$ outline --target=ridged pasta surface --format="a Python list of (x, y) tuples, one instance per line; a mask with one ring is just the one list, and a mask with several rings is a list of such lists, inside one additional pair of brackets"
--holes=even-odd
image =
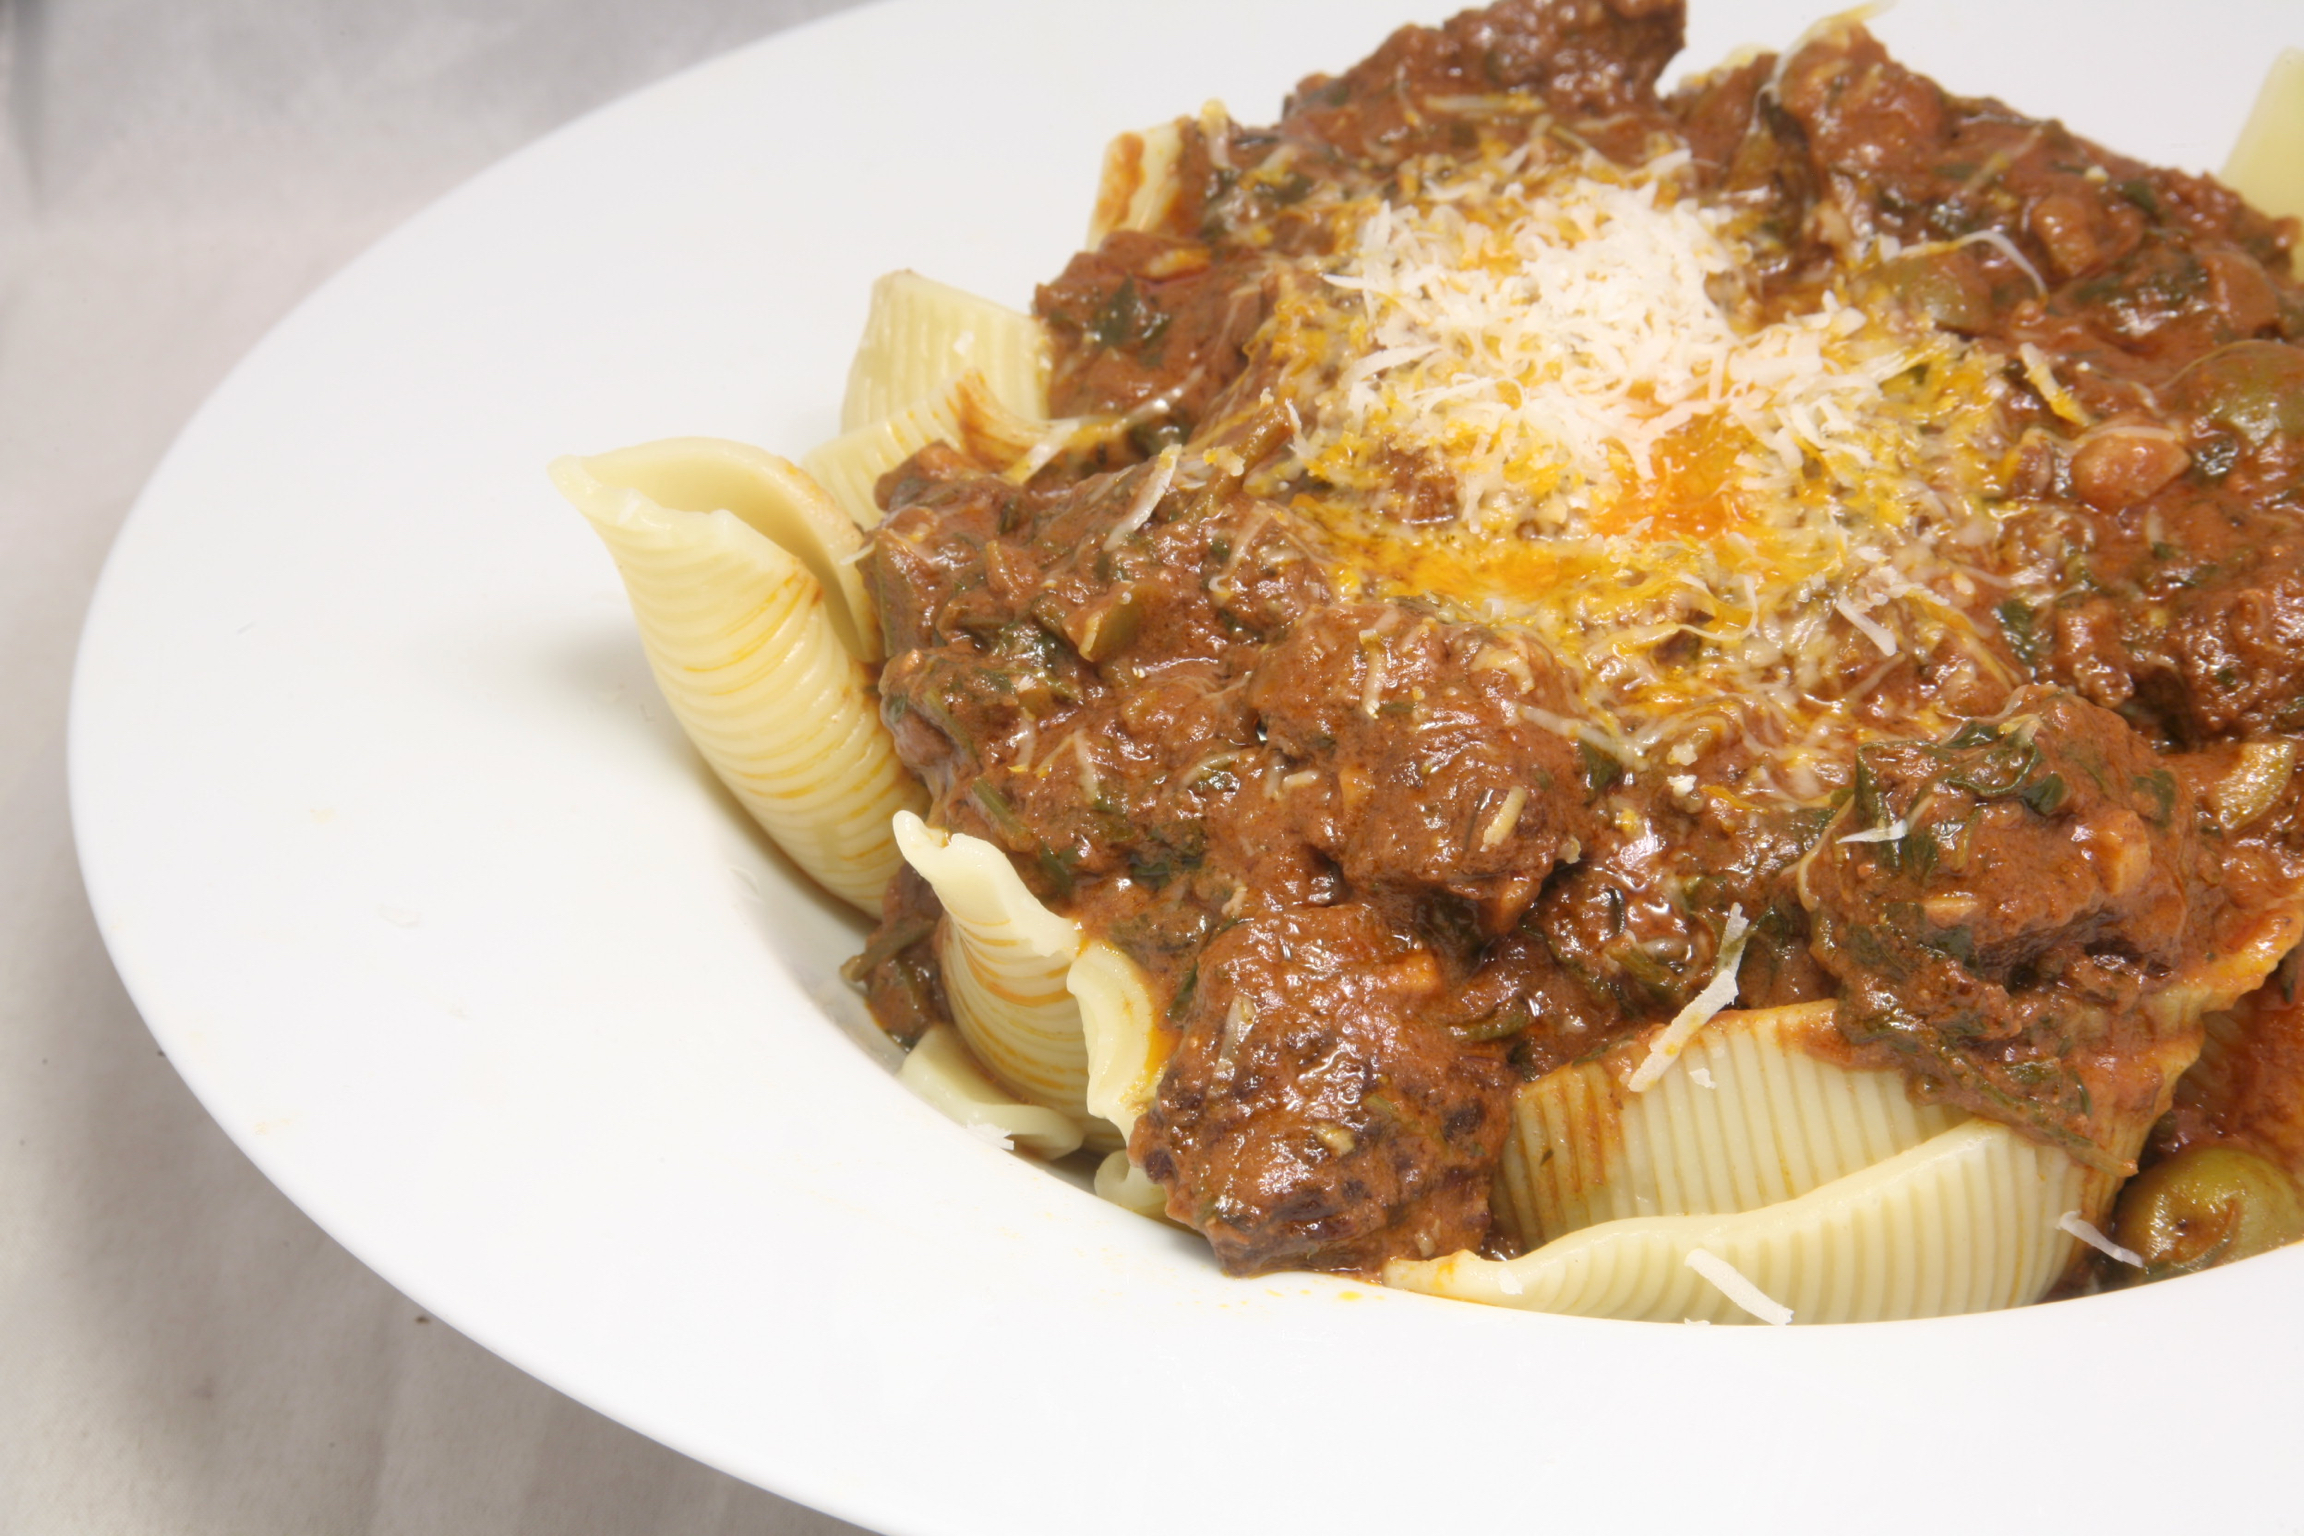
[(955, 376), (972, 369), (982, 373), (993, 395), (1010, 411), (1027, 419), (1047, 416), (1048, 342), (1042, 326), (1030, 316), (906, 270), (881, 277), (874, 284), (866, 327), (851, 369), (841, 414), (843, 434), (883, 420), (933, 394)]
[(1599, 1222), (1638, 1216), (1733, 1213), (1789, 1199), (1917, 1145), (1961, 1120), (1959, 1112), (1912, 1102), (1901, 1073), (1846, 1068), (1812, 1054), (1805, 1044), (1831, 1028), (1831, 1003), (1717, 1016), (1690, 1042), (1677, 1063), (1643, 1093), (1626, 1088), (1624, 1067), (1636, 1049), (1561, 1068), (1519, 1090), (1501, 1168), (1498, 1211), (1518, 1245), (1530, 1248)]
[[(677, 443), (554, 465), (554, 479), (605, 541), (624, 580), (647, 655), (667, 702), (708, 764), (783, 850), (824, 886), (862, 910), (874, 913), (899, 857), (889, 825), (894, 813), (926, 804), (925, 792), (899, 762), (879, 715), (871, 676), (837, 626), (824, 587), (800, 556), (759, 530), (791, 509), (760, 506), (783, 495), (797, 472), (779, 460), (748, 484), (721, 444), (702, 451)], [(649, 491), (667, 487), (673, 492), (723, 491), (745, 511), (663, 505)], [(695, 460), (719, 455), (699, 470)]]
[(1498, 1261), (1467, 1254), (1387, 1266), (1387, 1284), (1442, 1296), (1562, 1314), (1650, 1321), (1751, 1322), (1755, 1318), (1687, 1263), (1698, 1249), (1724, 1261), (1801, 1323), (1886, 1321), (1999, 1309), (2039, 1300), (2072, 1257), (2076, 1242), (2056, 1225), (2064, 1213), (2100, 1205), (2110, 1185), (2063, 1154), (1996, 1124), (1971, 1119), (1881, 1162), (1786, 1201), (1729, 1215), (1636, 1217), (1588, 1227), (1514, 1260)]
[(913, 814), (897, 817), (894, 829), (904, 857), (935, 891), (946, 912), (936, 942), (948, 1002), (957, 1025), (975, 1056), (1000, 1083), (1023, 1099), (1061, 1112), (1084, 1126), (1090, 1145), (1106, 1151), (1119, 1146), (1119, 1133), (1086, 1107), (1090, 1063), (1079, 1008), (1066, 984), (1083, 942), (1078, 925), (1045, 909), (1024, 885), (1003, 851), (982, 839), (929, 827)]
[(1047, 424), (1013, 414), (994, 394), (981, 372), (972, 371), (941, 383), (932, 393), (891, 414), (849, 431), (805, 455), (801, 465), (860, 527), (874, 527), (882, 516), (873, 491), (879, 478), (933, 442), (947, 442), (972, 452), (986, 463), (1003, 466), (1029, 451)]
[(908, 1054), (898, 1073), (898, 1080), (957, 1123), (1046, 1157), (1059, 1157), (1078, 1149), (1083, 1137), (1075, 1120), (1047, 1107), (1019, 1102), (983, 1073), (958, 1033), (948, 1025), (932, 1026)]

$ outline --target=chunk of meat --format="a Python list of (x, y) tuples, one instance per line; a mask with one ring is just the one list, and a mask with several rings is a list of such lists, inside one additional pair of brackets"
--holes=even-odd
[(1458, 127), (1444, 105), (1451, 98), (1477, 98), (1508, 92), (1533, 93), (1563, 119), (1592, 120), (1655, 114), (1655, 81), (1683, 44), (1685, 20), (1682, 0), (1506, 0), (1498, 5), (1457, 15), (1438, 28), (1408, 27), (1395, 32), (1374, 54), (1339, 77), (1315, 75), (1301, 82), (1283, 110), (1282, 132), (1326, 142), (1352, 158), (1380, 166), (1432, 147), (1436, 131), (1447, 145)]
[(842, 966), (843, 976), (863, 987), (866, 1004), (876, 1022), (895, 1040), (908, 1046), (917, 1042), (933, 1025), (952, 1021), (934, 946), (934, 934), (944, 911), (932, 888), (908, 865), (899, 865), (884, 897), (881, 920), (863, 951)]
[(1283, 781), (1296, 824), (1305, 839), (1334, 858), (1353, 887), (1370, 892), (1448, 891), (1478, 904), (1489, 932), (1502, 932), (1515, 923), (1586, 821), (1584, 786), (1574, 751), (1560, 734), (1529, 719), (1528, 705), (1556, 713), (1564, 707), (1556, 666), (1540, 649), (1475, 626), (1443, 622), (1396, 603), (1341, 605), (1305, 619), (1258, 662), (1248, 692), (1271, 744), (1305, 766)]
[(2173, 699), (2186, 734), (2198, 740), (2252, 732), (2294, 730), (2299, 724), (2299, 696), (2304, 693), (2304, 541), (2290, 540), (2262, 549), (2234, 552), (2201, 584), (2178, 595), (2167, 634), (2173, 663), (2183, 685)]
[(1247, 919), (1226, 929), (1203, 952), (1184, 1004), (1183, 1035), (1132, 1148), (1149, 1174), (1167, 1187), (1169, 1213), (1205, 1233), (1227, 1270), (1239, 1274), (1294, 1267), (1373, 1273), (1392, 1255), (1427, 1256), (1482, 1246), (1489, 1229), (1488, 1190), (1502, 1143), (1513, 1077), (1495, 1044), (1467, 1045), (1424, 1017), (1445, 995), (1444, 967), (1416, 935), (1365, 903), (1344, 904)]
[(1054, 415), (1134, 415), (1133, 440), (1124, 446), (1141, 455), (1187, 436), (1215, 398), (1245, 366), (1245, 345), (1268, 313), (1260, 260), (1244, 252), (1213, 260), (1206, 245), (1165, 236), (1120, 229), (1109, 235), (1097, 249), (1077, 254), (1058, 278), (1036, 291), (1034, 310), (1050, 331), (1054, 360), (1049, 402)]
[(1813, 920), (1812, 952), (1842, 986), (1841, 1029), (1854, 1044), (1902, 1067), (1928, 1090), (1977, 1113), (2029, 1130), (2109, 1169), (2125, 1165), (2197, 1046), (2196, 1026), (2174, 1025), (2167, 1040), (2138, 1006), (2148, 985), (2167, 976), (2189, 951), (2201, 872), (2194, 791), (2117, 716), (2062, 692), (2023, 689), (2000, 719), (1969, 724), (1947, 742), (1879, 742), (1860, 749), (1854, 796), (1798, 873), (1798, 891)]

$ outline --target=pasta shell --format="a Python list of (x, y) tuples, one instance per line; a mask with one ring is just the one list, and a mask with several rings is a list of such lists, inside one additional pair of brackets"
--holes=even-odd
[(1512, 1260), (1488, 1260), (1466, 1252), (1431, 1261), (1393, 1261), (1385, 1271), (1386, 1284), (1446, 1297), (1562, 1314), (1654, 1321), (1749, 1322), (1754, 1316), (1688, 1263), (1699, 1250), (1726, 1264), (1801, 1322), (1867, 1322), (1947, 1315), (2017, 1306), (2038, 1300), (2072, 1259), (2076, 1240), (2058, 1226), (2065, 1213), (2101, 1208), (2112, 1181), (2004, 1126), (1970, 1119), (1888, 1159), (1784, 1201), (1733, 1214), (1638, 1217), (1599, 1223)]
[(874, 527), (882, 517), (874, 489), (879, 478), (934, 441), (950, 442), (992, 469), (1003, 469), (1032, 450), (1049, 428), (1046, 422), (1016, 415), (995, 396), (981, 372), (970, 370), (902, 409), (833, 439), (802, 458), (802, 468), (862, 527)]
[(1629, 1091), (1626, 1069), (1646, 1051), (1639, 1039), (1598, 1059), (1558, 1068), (1517, 1092), (1495, 1202), (1507, 1234), (1528, 1249), (1597, 1223), (1635, 1216), (1733, 1213), (1785, 1201), (1917, 1145), (1963, 1119), (1956, 1110), (1913, 1103), (1900, 1072), (1850, 1069), (1820, 1058), (1808, 1047), (1817, 1036), (1834, 1033), (1830, 1002), (1718, 1016), (1691, 1040), (1675, 1065), (1644, 1092)]
[(984, 1134), (990, 1139), (1052, 1158), (1066, 1155), (1081, 1146), (1081, 1128), (1070, 1118), (1042, 1106), (1020, 1103), (985, 1075), (954, 1028), (943, 1024), (931, 1027), (909, 1053), (897, 1074), (899, 1081), (956, 1122)]
[(1126, 1150), (1115, 1150), (1107, 1155), (1099, 1166), (1094, 1179), (1094, 1191), (1101, 1198), (1143, 1216), (1167, 1220), (1167, 1191), (1133, 1162)]
[(1183, 143), (1180, 123), (1170, 122), (1138, 132), (1121, 133), (1108, 144), (1103, 162), (1098, 193), (1088, 231), (1087, 248), (1095, 249), (1114, 230), (1153, 230), (1166, 220), (1180, 188), (1178, 165)]
[(2272, 215), (2304, 218), (2304, 50), (2288, 47), (2277, 56), (2224, 169), (2222, 179), (2261, 210)]
[(1089, 942), (1068, 973), (1067, 985), (1079, 1006), (1089, 1064), (1085, 1101), (1089, 1111), (1115, 1127), (1122, 1145), (1099, 1166), (1094, 1187), (1098, 1196), (1144, 1216), (1166, 1219), (1167, 1192), (1133, 1162), (1126, 1147), (1136, 1123), (1149, 1108), (1175, 1040), (1159, 1028), (1160, 1009), (1145, 975), (1132, 959), (1103, 941)]
[(1047, 416), (1048, 344), (1044, 329), (1035, 318), (907, 270), (881, 276), (874, 284), (865, 331), (853, 361), (841, 414), (841, 429), (844, 434), (885, 419), (927, 397), (957, 375), (972, 368), (983, 375), (993, 396), (1014, 415), (1035, 419)]
[(586, 458), (564, 457), (548, 468), (555, 485), (599, 528), (636, 515), (615, 492), (633, 490), (663, 513), (726, 511), (804, 568), (824, 592), (829, 619), (841, 643), (859, 660), (876, 663), (883, 655), (878, 625), (856, 563), (865, 545), (860, 534), (819, 486), (790, 462), (749, 445), (723, 439), (689, 437), (665, 439)]
[(2287, 953), (2304, 940), (2304, 912), (2293, 895), (2283, 904), (2264, 913), (2249, 936), (2214, 953), (2187, 961), (2163, 988), (2145, 1002), (2145, 1009), (2164, 1033), (2176, 1034), (2215, 1010), (2228, 1008), (2263, 984)]
[(606, 542), (624, 580), (646, 653), (668, 703), (712, 769), (785, 852), (825, 888), (872, 914), (899, 858), (889, 827), (894, 813), (926, 805), (926, 793), (900, 763), (878, 713), (868, 658), (866, 608), (849, 556), (862, 536), (794, 467), (756, 449), (711, 439), (675, 439), (585, 459), (563, 458), (550, 467), (553, 480)]
[(1078, 924), (1045, 909), (1024, 885), (1003, 851), (982, 839), (930, 827), (915, 814), (897, 815), (893, 829), (903, 856), (933, 889), (946, 912), (935, 942), (953, 1019), (977, 1059), (998, 1082), (1024, 1100), (1058, 1111), (1085, 1127), (1090, 1145), (1108, 1151), (1121, 1144), (1116, 1128), (1092, 1115), (1085, 1102), (1090, 1068), (1080, 1009), (1066, 986), (1083, 941)]
[(1113, 1125), (1124, 1140), (1132, 1133), (1136, 1121), (1149, 1109), (1174, 1041), (1158, 1027), (1159, 1009), (1141, 969), (1122, 952), (1101, 940), (1087, 944), (1068, 972), (1066, 985), (1079, 1007), (1088, 1068), (1083, 1098), (1088, 1111)]

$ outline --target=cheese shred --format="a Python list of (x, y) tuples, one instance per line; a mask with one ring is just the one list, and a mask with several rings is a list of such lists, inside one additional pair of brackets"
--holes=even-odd
[[(1587, 152), (1527, 147), (1336, 207), (1336, 255), (1279, 299), (1260, 344), (1281, 370), (1268, 393), (1296, 428), (1285, 451), (1257, 470), (1252, 490), (1298, 510), (1322, 530), (1340, 583), (1372, 596), (1416, 593), (1538, 642), (1561, 665), (1578, 729), (1617, 743), (1739, 731), (1762, 746), (1827, 756), (1888, 662), (1993, 651), (1972, 595), (1998, 526), (1990, 510), (2009, 445), (2007, 355), (1879, 299), (1865, 272), (1897, 256), (1890, 240), (1792, 302), (1757, 297), (1749, 274), (1763, 238), (1751, 209), (1701, 189), (1685, 148), (1628, 168)], [(1414, 519), (1395, 515), (1405, 496), (1423, 508)]]
[(2118, 1262), (2132, 1267), (2143, 1268), (2144, 1262), (2138, 1253), (2113, 1241), (2075, 1210), (2062, 1213), (2057, 1222), (2058, 1228), (2094, 1249)]
[(1652, 1041), (1648, 1054), (1626, 1084), (1631, 1092), (1644, 1092), (1664, 1075), (1700, 1028), (1735, 1000), (1738, 986), (1738, 973), (1750, 929), (1739, 905), (1731, 908), (1712, 977)]
[(1777, 1326), (1789, 1325), (1794, 1319), (1793, 1309), (1776, 1301), (1755, 1285), (1732, 1264), (1702, 1247), (1689, 1249), (1684, 1264), (1710, 1283), (1739, 1308), (1764, 1322)]

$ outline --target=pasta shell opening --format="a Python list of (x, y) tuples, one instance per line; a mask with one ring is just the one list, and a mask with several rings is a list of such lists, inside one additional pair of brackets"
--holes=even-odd
[(2067, 1213), (2102, 1206), (2110, 1180), (2002, 1125), (1967, 1120), (1887, 1159), (1787, 1200), (1732, 1214), (1631, 1217), (1594, 1224), (1510, 1261), (1463, 1253), (1428, 1261), (1393, 1261), (1385, 1271), (1386, 1284), (1441, 1296), (1537, 1311), (1641, 1321), (1838, 1323), (1931, 1317), (2025, 1305), (2043, 1296), (2077, 1253), (2077, 1240), (2059, 1224)]
[[(619, 567), (651, 667), (670, 707), (711, 768), (782, 850), (827, 889), (872, 914), (900, 861), (889, 823), (896, 812), (925, 806), (926, 792), (901, 764), (880, 718), (873, 680), (854, 643), (862, 593), (853, 566), (838, 558), (862, 537), (792, 466), (756, 450), (708, 439), (678, 439), (588, 459), (562, 459), (551, 466), (554, 482), (590, 521)], [(846, 616), (814, 568), (825, 565), (851, 587)]]
[(1636, 1037), (1597, 1059), (1562, 1067), (1523, 1087), (1515, 1097), (1498, 1204), (1505, 1231), (1522, 1248), (1533, 1248), (1596, 1223), (1629, 1217), (1735, 1213), (1787, 1200), (1917, 1145), (1965, 1118), (1954, 1109), (1914, 1103), (1896, 1070), (1852, 1070), (1821, 1054), (1836, 1039), (1830, 1002), (1774, 1010), (1720, 1014), (1690, 1041), (1675, 1064), (1642, 1093), (1629, 1088), (1630, 1073), (1646, 1052), (1646, 1037)]
[(852, 432), (912, 406), (957, 375), (973, 369), (984, 377), (992, 395), (1014, 414), (1026, 418), (1046, 417), (1049, 352), (1045, 331), (1033, 317), (910, 271), (887, 274), (874, 283), (865, 330), (852, 364), (841, 414), (842, 432)]
[(843, 645), (860, 661), (882, 660), (878, 627), (856, 563), (865, 545), (855, 525), (818, 484), (790, 462), (752, 446), (723, 439), (692, 437), (660, 440), (594, 456), (556, 460), (549, 471), (556, 486), (596, 524), (617, 515), (611, 492), (630, 489), (663, 511), (703, 513), (725, 510), (800, 563), (825, 593), (830, 620)]
[(945, 442), (960, 448), (991, 469), (1003, 470), (1028, 454), (1048, 431), (1047, 422), (1015, 414), (996, 396), (982, 373), (972, 370), (946, 382), (930, 394), (900, 410), (848, 432), (815, 449), (802, 460), (802, 468), (825, 489), (859, 527), (875, 527), (882, 517), (874, 489), (879, 479), (930, 443)]
[(907, 812), (896, 817), (893, 829), (903, 856), (933, 889), (945, 910), (936, 945), (954, 1022), (977, 1059), (997, 1081), (1024, 1100), (1060, 1112), (1084, 1128), (1091, 1145), (1107, 1151), (1121, 1144), (1117, 1129), (1091, 1113), (1087, 1104), (1089, 1061), (1080, 1008), (1068, 989), (1068, 977), (1084, 943), (1078, 924), (1047, 910), (1025, 886), (1003, 851), (981, 839), (932, 827)]

